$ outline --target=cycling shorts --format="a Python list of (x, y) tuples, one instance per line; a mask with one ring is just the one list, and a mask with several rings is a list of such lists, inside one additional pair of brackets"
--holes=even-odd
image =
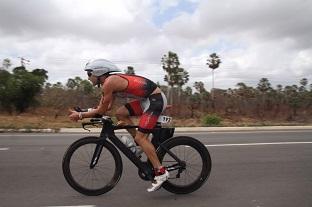
[(167, 105), (167, 100), (164, 94), (162, 93), (156, 93), (158, 94), (153, 94), (146, 98), (147, 99), (137, 100), (133, 101), (126, 104), (125, 107), (128, 109), (130, 116), (141, 116), (140, 118), (138, 131), (142, 132), (143, 133), (150, 133), (155, 126), (159, 117), (161, 114), (165, 109)]

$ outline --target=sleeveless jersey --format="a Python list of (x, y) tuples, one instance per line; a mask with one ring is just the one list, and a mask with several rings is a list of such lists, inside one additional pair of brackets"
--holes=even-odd
[(135, 96), (147, 98), (157, 87), (157, 85), (152, 81), (146, 78), (139, 76), (135, 75), (119, 74), (114, 74), (116, 75), (123, 78), (128, 81), (128, 85), (126, 89), (123, 92), (134, 95)]

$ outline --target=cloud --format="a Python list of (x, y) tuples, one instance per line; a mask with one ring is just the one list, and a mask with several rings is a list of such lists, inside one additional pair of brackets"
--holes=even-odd
[[(54, 0), (47, 1), (29, 0), (22, 3), (16, 0), (4, 0), (1, 4), (0, 14), (1, 16), (0, 21), (1, 27), (0, 31), (5, 35), (13, 35), (30, 39), (61, 37), (67, 36), (88, 39), (106, 44), (111, 43), (125, 42), (132, 38), (139, 38), (146, 39), (149, 35), (154, 33), (152, 26), (139, 19), (142, 17), (140, 9), (135, 10), (130, 7), (128, 8), (129, 3), (117, 0), (115, 1), (110, 0), (105, 2), (98, 0), (92, 1), (92, 3), (80, 0), (74, 1), (64, 1)], [(150, 31), (146, 34), (142, 34), (142, 31)]]
[(167, 23), (165, 28), (169, 34), (172, 34), (189, 39), (206, 39), (212, 36), (222, 36), (226, 35), (233, 36), (241, 36), (252, 41), (268, 41), (272, 40), (276, 41), (282, 39), (289, 39), (294, 41), (294, 46), (303, 47), (308, 46), (304, 43), (311, 43), (312, 25), (309, 17), (312, 11), (312, 2), (305, 0), (283, 0), (271, 1), (267, 0), (261, 1), (251, 0), (253, 1), (240, 0), (236, 1), (224, 0), (219, 1), (205, 1), (201, 3), (194, 14), (184, 14), (178, 17), (174, 20)]
[(0, 5), (0, 60), (6, 58), (12, 59), (15, 65), (19, 65), (18, 58), (22, 56), (32, 60), (28, 67), (46, 68), (49, 72), (49, 82), (61, 81), (65, 82), (69, 77), (85, 75), (82, 69), (84, 65), (89, 59), (100, 58), (110, 59), (124, 69), (129, 65), (133, 65), (138, 74), (150, 76), (153, 80), (163, 82), (164, 73), (160, 64), (161, 57), (170, 50), (177, 53), (183, 66), (190, 74), (190, 81), (187, 85), (192, 86), (195, 81), (204, 81), (206, 88), (211, 88), (211, 71), (206, 65), (207, 58), (212, 52), (216, 52), (222, 57), (222, 63), (215, 73), (215, 87), (225, 88), (234, 87), (237, 82), (243, 82), (255, 86), (261, 77), (267, 77), (274, 85), (281, 84), (285, 85), (298, 83), (300, 79), (304, 77), (312, 81), (312, 38), (312, 25), (309, 17), (312, 12), (312, 2), (307, 0), (277, 0), (273, 1), (241, 0), (234, 1), (226, 0), (213, 1), (181, 0), (164, 1), (148, 0), (96, 0), (92, 1), (74, 0), (49, 0), (45, 1), (29, 0), (23, 2), (15, 0), (1, 0)]
[[(202, 48), (202, 52), (194, 50), (189, 56), (198, 56), (198, 54), (210, 53), (215, 50), (220, 54), (223, 60), (220, 69), (215, 73), (220, 73), (219, 80), (222, 81), (233, 79), (244, 81), (255, 85), (261, 77), (267, 76), (276, 83), (280, 82), (284, 84), (294, 83), (304, 76), (311, 78), (311, 72), (308, 68), (312, 59), (310, 55), (311, 47), (312, 24), (309, 19), (312, 9), (312, 3), (309, 1), (251, 1), (229, 1), (225, 0), (216, 2), (210, 1), (206, 1), (200, 5), (194, 14), (184, 14), (169, 22), (164, 26), (164, 30), (169, 37), (184, 39), (185, 45), (192, 45), (191, 48)], [(195, 77), (203, 75), (199, 72), (194, 72)], [(224, 87), (229, 84), (220, 83)], [(201, 63), (204, 64), (203, 57)], [(300, 62), (295, 65), (294, 62)]]

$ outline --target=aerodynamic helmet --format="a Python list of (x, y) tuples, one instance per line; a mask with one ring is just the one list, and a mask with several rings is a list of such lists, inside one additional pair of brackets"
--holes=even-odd
[(91, 61), (87, 63), (84, 69), (85, 71), (90, 72), (95, 76), (100, 76), (108, 74), (112, 72), (121, 72), (121, 71), (116, 65), (109, 61), (104, 59), (97, 59), (92, 61)]

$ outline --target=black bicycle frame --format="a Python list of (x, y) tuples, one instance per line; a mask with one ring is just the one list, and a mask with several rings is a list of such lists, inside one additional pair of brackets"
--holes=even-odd
[[(119, 138), (115, 135), (114, 130), (123, 129), (129, 129), (138, 128), (138, 126), (115, 126), (113, 125), (111, 120), (103, 119), (102, 118), (103, 122), (102, 121), (103, 126), (101, 132), (99, 141), (97, 145), (93, 154), (90, 166), (91, 169), (94, 168), (98, 161), (100, 157), (102, 150), (104, 142), (108, 139), (135, 165), (146, 175), (149, 180), (153, 180), (154, 176), (152, 166), (146, 164), (146, 162), (142, 162), (125, 144), (121, 142)], [(180, 171), (185, 168), (185, 162), (180, 160), (179, 158), (164, 146), (161, 144), (158, 145), (163, 149), (179, 163), (169, 167), (168, 171), (176, 170), (178, 169), (180, 173)], [(85, 124), (88, 125), (88, 123)]]
[(121, 142), (119, 138), (115, 135), (114, 130), (121, 129), (137, 128), (137, 126), (123, 126), (121, 127), (117, 126), (113, 126), (111, 122), (107, 120), (105, 120), (103, 124), (102, 130), (101, 132), (99, 141), (97, 145), (93, 154), (90, 166), (91, 169), (94, 168), (98, 161), (100, 157), (102, 151), (104, 140), (105, 142), (107, 138), (108, 139), (134, 164), (151, 180), (153, 180), (153, 172), (152, 167), (149, 167), (136, 156), (126, 145)]

